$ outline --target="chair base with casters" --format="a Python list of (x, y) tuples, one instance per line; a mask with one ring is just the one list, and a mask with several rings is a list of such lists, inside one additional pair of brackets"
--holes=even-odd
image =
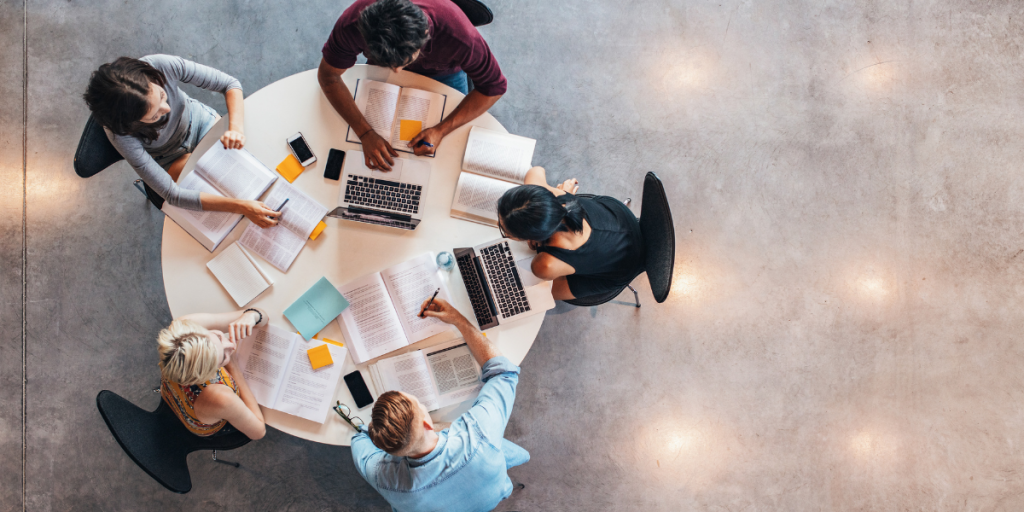
[(250, 442), (249, 438), (238, 431), (206, 437), (201, 437), (189, 432), (163, 400), (154, 412), (146, 411), (110, 391), (104, 390), (98, 394), (96, 400), (99, 411), (114, 438), (130, 459), (155, 480), (169, 490), (183, 494), (191, 491), (192, 485), (187, 463), (187, 454), (200, 450), (213, 450), (213, 461), (240, 468), (240, 463), (222, 460), (217, 457), (217, 452), (239, 448)]

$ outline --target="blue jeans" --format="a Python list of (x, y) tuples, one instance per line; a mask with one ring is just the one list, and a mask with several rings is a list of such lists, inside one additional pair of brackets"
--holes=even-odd
[(514, 443), (506, 439), (502, 439), (501, 449), (506, 461), (506, 470), (524, 464), (530, 460), (530, 455), (528, 451)]
[(444, 75), (430, 76), (428, 77), (449, 86), (465, 95), (468, 94), (468, 79), (466, 74), (463, 70), (458, 72)]

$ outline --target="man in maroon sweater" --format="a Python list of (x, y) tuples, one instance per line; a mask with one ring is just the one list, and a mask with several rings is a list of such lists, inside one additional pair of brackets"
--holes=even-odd
[(396, 71), (404, 69), (430, 77), (452, 86), (465, 94), (467, 90), (466, 76), (472, 80), (474, 87), (450, 115), (439, 124), (420, 133), (410, 142), (416, 155), (433, 154), (444, 136), (486, 112), (507, 90), (507, 82), (487, 44), (462, 11), (450, 0), (357, 0), (340, 16), (323, 48), (318, 74), (319, 83), (325, 95), (335, 109), (349, 124), (362, 142), (367, 167), (388, 170), (398, 155), (388, 142), (373, 130), (356, 106), (352, 94), (341, 79), (341, 75), (355, 64), (357, 55), (365, 54), (369, 64), (388, 67)]

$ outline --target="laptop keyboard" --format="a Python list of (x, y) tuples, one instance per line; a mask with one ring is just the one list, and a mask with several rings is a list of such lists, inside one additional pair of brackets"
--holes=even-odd
[(422, 186), (391, 181), (363, 176), (350, 176), (346, 184), (344, 200), (350, 204), (369, 207), (412, 215), (418, 213), (420, 199), (422, 191)]
[(472, 252), (470, 251), (463, 255), (455, 257), (470, 299), (478, 324), (482, 328), (487, 325), (496, 324), (495, 319), (488, 304), (488, 301), (474, 265)]
[(508, 317), (531, 310), (527, 300), (525, 290), (520, 279), (515, 261), (507, 241), (484, 248), (481, 252), (481, 260), (486, 269), (492, 289), (492, 294), (503, 317)]

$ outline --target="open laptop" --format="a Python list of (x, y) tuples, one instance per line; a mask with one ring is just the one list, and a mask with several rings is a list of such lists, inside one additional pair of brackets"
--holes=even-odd
[(422, 219), (430, 172), (430, 164), (413, 159), (395, 158), (390, 172), (371, 170), (365, 166), (363, 151), (349, 151), (344, 160), (338, 206), (327, 216), (409, 230), (415, 229)]
[(525, 243), (500, 239), (470, 248), (455, 248), (454, 253), (464, 283), (468, 292), (479, 327), (483, 330), (524, 317), (542, 313), (555, 307), (551, 282), (538, 279), (529, 268), (534, 254)]

